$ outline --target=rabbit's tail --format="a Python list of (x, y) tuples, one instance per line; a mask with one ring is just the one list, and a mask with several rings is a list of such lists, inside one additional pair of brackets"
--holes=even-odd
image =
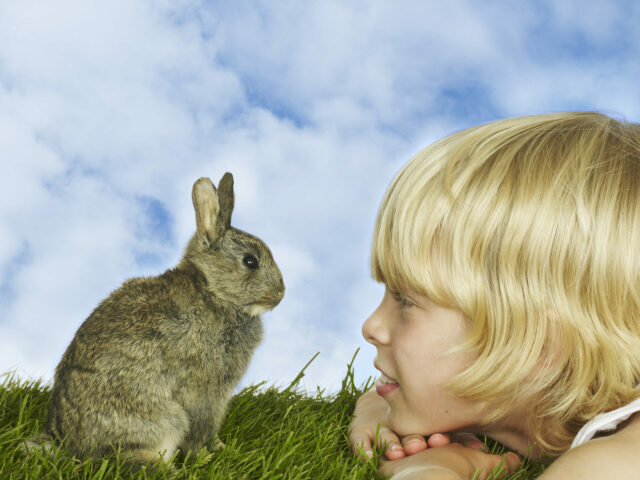
[(52, 452), (55, 445), (54, 440), (52, 436), (46, 433), (40, 433), (36, 435), (25, 440), (22, 446), (22, 449), (25, 454), (30, 454), (34, 450), (38, 450), (48, 454)]

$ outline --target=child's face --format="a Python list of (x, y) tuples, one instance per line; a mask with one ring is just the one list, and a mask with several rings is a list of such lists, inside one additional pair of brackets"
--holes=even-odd
[(410, 295), (407, 299), (413, 304), (407, 304), (387, 289), (380, 305), (365, 322), (362, 329), (364, 338), (378, 349), (374, 365), (393, 382), (386, 384), (377, 383), (377, 391), (390, 405), (389, 418), (390, 427), (399, 435), (416, 434), (427, 435), (472, 427), (480, 423), (481, 407), (477, 404), (459, 398), (444, 387), (452, 377), (470, 365), (473, 360), (469, 354), (457, 353), (449, 354), (445, 353), (461, 342), (468, 327), (462, 311), (437, 305), (425, 297)]

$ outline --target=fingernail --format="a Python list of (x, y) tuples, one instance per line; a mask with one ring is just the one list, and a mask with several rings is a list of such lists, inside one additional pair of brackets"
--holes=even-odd
[(389, 447), (390, 450), (393, 451), (399, 450), (403, 448), (402, 446), (396, 443), (392, 443)]
[(368, 449), (364, 451), (364, 453), (368, 458), (372, 458), (373, 456), (373, 451)]
[(516, 453), (512, 452), (509, 452), (505, 455), (508, 456), (514, 461), (517, 462), (521, 462), (521, 458)]
[(421, 444), (421, 442), (417, 439), (413, 439), (409, 441), (408, 441), (405, 447), (409, 447), (409, 446), (413, 445), (417, 446)]

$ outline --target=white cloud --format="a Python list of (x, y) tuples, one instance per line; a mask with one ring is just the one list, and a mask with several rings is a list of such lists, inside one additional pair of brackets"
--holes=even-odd
[[(286, 385), (318, 350), (322, 354), (309, 368), (304, 382), (308, 389), (337, 387), (356, 348), (363, 347), (355, 366), (360, 380), (374, 373), (371, 364), (374, 352), (360, 336), (360, 325), (377, 304), (381, 289), (368, 278), (368, 249), (377, 206), (388, 183), (401, 164), (428, 143), (453, 130), (507, 115), (576, 108), (615, 109), (636, 121), (640, 116), (637, 58), (639, 9), (630, 5), (602, 13), (594, 6), (555, 7), (556, 3), (524, 2), (515, 7), (511, 3), (361, 2), (259, 3), (121, 1), (114, 2), (3, 3), (0, 7), (0, 285), (0, 371), (16, 366), (33, 376), (49, 376), (74, 331), (99, 300), (129, 276), (156, 273), (175, 264), (195, 226), (189, 188), (197, 177), (207, 175), (217, 182), (224, 171), (233, 171), (236, 182), (234, 225), (266, 240), (285, 274), (288, 294), (280, 306), (265, 316), (266, 336), (246, 379)], [(168, 214), (166, 219), (150, 218), (149, 201)], [(590, 49), (580, 50), (580, 41), (586, 39)], [(147, 253), (151, 262), (139, 262)]]

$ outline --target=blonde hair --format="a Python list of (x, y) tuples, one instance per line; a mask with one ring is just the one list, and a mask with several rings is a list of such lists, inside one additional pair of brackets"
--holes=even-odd
[(371, 260), (373, 278), (398, 291), (412, 290), (441, 304), (458, 308), (470, 319), (470, 334), (460, 349), (474, 353), (475, 363), (451, 381), (450, 388), (462, 397), (483, 402), (493, 407), (486, 423), (498, 421), (532, 398), (530, 429), (540, 447), (553, 454), (565, 450), (580, 427), (598, 413), (611, 410), (640, 396), (640, 320), (640, 125), (617, 120), (597, 112), (575, 112), (520, 117), (494, 122), (451, 134), (420, 151), (394, 178), (380, 206), (374, 233)]

